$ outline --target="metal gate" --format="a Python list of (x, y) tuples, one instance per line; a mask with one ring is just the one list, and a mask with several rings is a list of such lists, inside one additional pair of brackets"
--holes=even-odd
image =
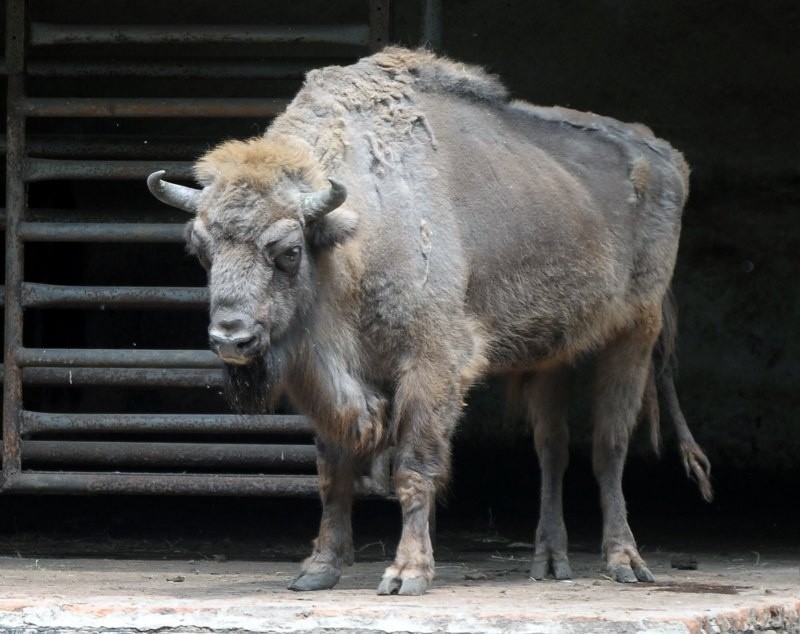
[[(5, 347), (1, 491), (10, 492), (280, 495), (303, 496), (317, 493), (312, 429), (305, 418), (288, 414), (248, 417), (230, 414), (219, 396), (222, 375), (217, 358), (205, 349), (206, 291), (203, 271), (182, 254), (184, 216), (151, 200), (143, 181), (154, 169), (165, 168), (172, 179), (190, 180), (190, 160), (222, 138), (255, 134), (286, 106), (306, 70), (328, 63), (346, 63), (384, 45), (389, 39), (390, 9), (389, 0), (355, 1), (342, 18), (340, 3), (319, 3), (320, 11), (285, 6), (278, 25), (259, 2), (237, 3), (239, 14), (217, 2), (151, 3), (88, 2), (89, 10), (76, 12), (76, 3), (6, 0), (6, 55), (4, 73), (7, 83), (5, 258)], [(384, 468), (372, 479), (370, 493), (386, 494), (389, 469)], [(434, 5), (430, 1), (421, 11), (430, 25)], [(292, 21), (313, 14), (319, 24)], [(190, 4), (196, 9), (189, 18), (182, 14)]]

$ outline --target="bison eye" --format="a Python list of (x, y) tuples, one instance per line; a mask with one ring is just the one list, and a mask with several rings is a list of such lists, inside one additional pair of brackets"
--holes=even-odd
[(294, 246), (277, 256), (274, 261), (277, 269), (288, 274), (293, 274), (295, 273), (300, 261), (302, 250), (300, 246)]

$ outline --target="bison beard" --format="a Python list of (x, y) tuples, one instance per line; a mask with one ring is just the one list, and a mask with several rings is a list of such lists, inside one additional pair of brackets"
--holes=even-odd
[(224, 364), (224, 372), (223, 393), (231, 408), (239, 414), (246, 415), (265, 414), (272, 410), (277, 398), (282, 374), (281, 370), (283, 365), (280, 359), (275, 355), (268, 353), (259, 356), (247, 365), (240, 365)]

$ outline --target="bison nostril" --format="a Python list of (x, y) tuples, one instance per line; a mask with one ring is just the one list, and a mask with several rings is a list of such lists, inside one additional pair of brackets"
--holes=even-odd
[(242, 354), (246, 354), (254, 348), (258, 339), (253, 335), (248, 338), (239, 340), (235, 342), (236, 350)]

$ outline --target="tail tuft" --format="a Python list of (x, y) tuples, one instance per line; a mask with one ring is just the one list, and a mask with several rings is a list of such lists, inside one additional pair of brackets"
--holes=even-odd
[[(694, 438), (683, 414), (674, 384), (674, 373), (677, 366), (675, 350), (675, 341), (677, 330), (677, 314), (674, 299), (670, 290), (665, 297), (662, 306), (662, 331), (654, 351), (650, 375), (656, 384), (673, 424), (678, 441), (682, 460), (688, 476), (695, 478), (702, 497), (709, 503), (713, 498), (713, 491), (710, 479), (711, 465), (706, 455)], [(647, 392), (643, 403), (647, 404)], [(651, 440), (653, 431), (651, 422)]]

